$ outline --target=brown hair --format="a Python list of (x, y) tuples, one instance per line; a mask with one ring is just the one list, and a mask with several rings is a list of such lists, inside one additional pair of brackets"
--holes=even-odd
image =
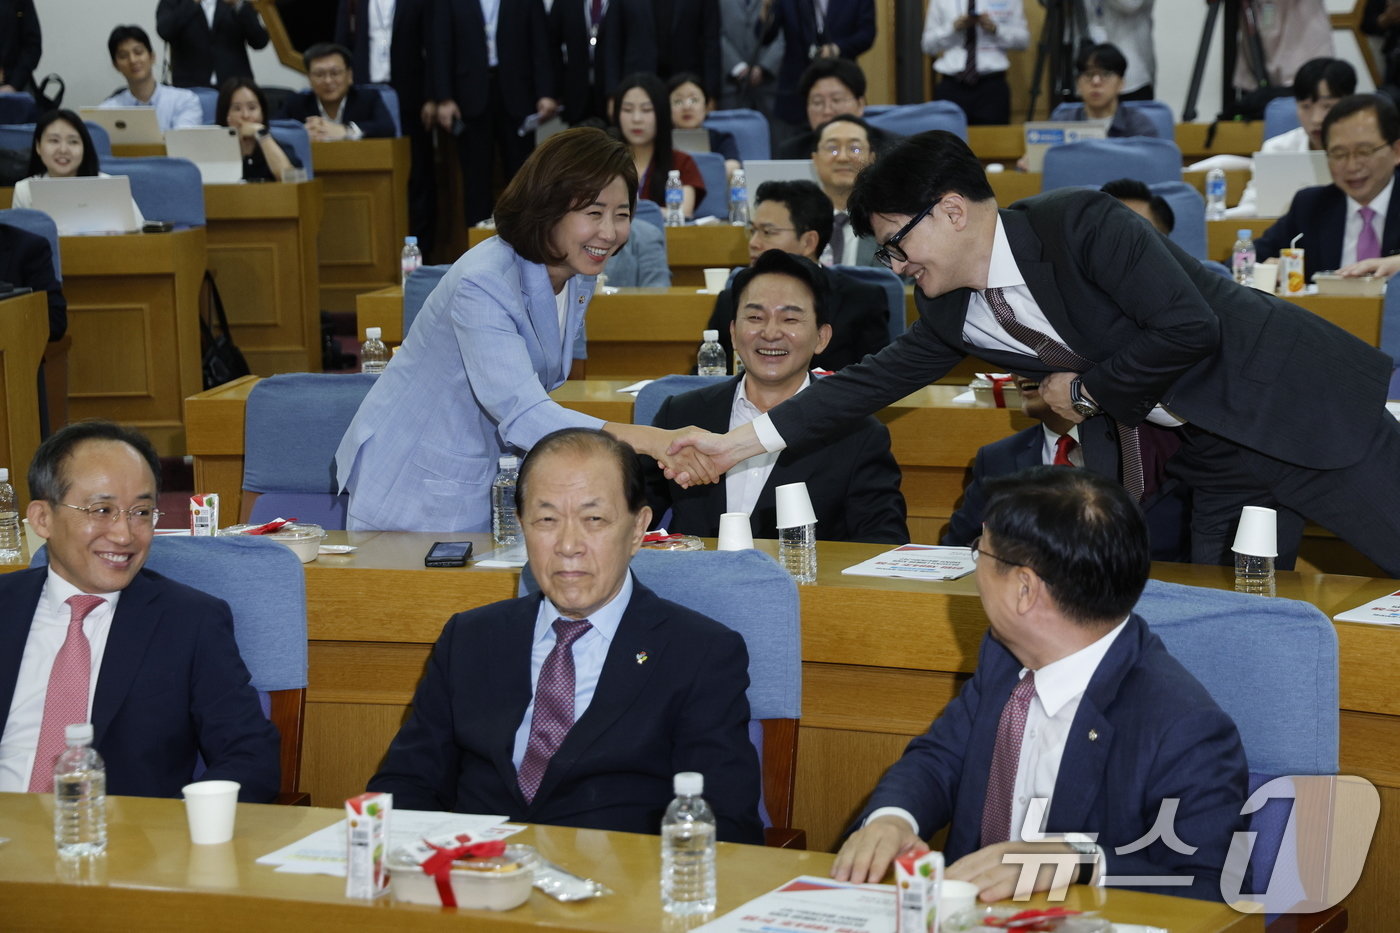
[(549, 241), (555, 226), (566, 214), (591, 202), (614, 178), (621, 177), (628, 189), (629, 206), (635, 209), (638, 182), (634, 162), (626, 145), (599, 129), (579, 127), (556, 134), (537, 147), (496, 202), (495, 219), (499, 236), (527, 261), (538, 263), (561, 263), (564, 257), (555, 255)]

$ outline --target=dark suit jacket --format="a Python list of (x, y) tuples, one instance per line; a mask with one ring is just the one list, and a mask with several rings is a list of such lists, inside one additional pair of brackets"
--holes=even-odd
[[(400, 122), (404, 127), (419, 123), (419, 111), (424, 100), (446, 97), (432, 83), (435, 64), (429, 61), (430, 50), (434, 53), (441, 38), (435, 30), (435, 0), (396, 0), (390, 42), (390, 84), (399, 96)], [(354, 77), (360, 83), (371, 83), (369, 39), (370, 29), (370, 0), (340, 0), (336, 21), (335, 42), (351, 49)]]
[(798, 86), (802, 74), (811, 62), (810, 53), (813, 44), (834, 43), (839, 47), (841, 57), (853, 60), (872, 47), (875, 37), (875, 8), (873, 0), (829, 0), (823, 30), (819, 33), (812, 0), (774, 0), (772, 18), (764, 38), (770, 42), (780, 31), (784, 38), (784, 52), (778, 76), (776, 115), (793, 125), (807, 125), (806, 102), (798, 99)]
[(50, 327), (49, 341), (59, 340), (66, 331), (66, 302), (61, 285), (55, 276), (52, 250), (46, 238), (0, 222), (0, 281), (31, 288), (36, 292), (47, 291)]
[(636, 72), (655, 72), (657, 68), (656, 32), (650, 0), (609, 0), (598, 34), (592, 62), (593, 81), (590, 81), (589, 32), (586, 0), (556, 0), (550, 10), (550, 49), (563, 48), (563, 58), (556, 86), (562, 88), (563, 119), (574, 125), (589, 117), (607, 120), (606, 101), (621, 79)]
[[(530, 656), (539, 595), (504, 601), (457, 614), (448, 622), (433, 651), (414, 698), (410, 716), (393, 741), (368, 789), (392, 792), (399, 807), (508, 815), (514, 820), (655, 834), (671, 798), (673, 773), (692, 770), (705, 774), (705, 797), (716, 813), (719, 839), (758, 844), (763, 839), (757, 811), (761, 779), (756, 754), (748, 738), (747, 653), (742, 636), (716, 622), (659, 597), (634, 579), (634, 592), (607, 655), (593, 699), (549, 763), (534, 799), (527, 804), (519, 789), (512, 755), (516, 731), (531, 700)], [(635, 660), (644, 651), (646, 664)]]
[(0, 0), (0, 67), (4, 72), (4, 80), (0, 82), (9, 84), (20, 91), (28, 90), (33, 70), (37, 67), (42, 51), (41, 27), (35, 8), (34, 0)]
[(657, 73), (663, 80), (680, 73), (689, 72), (700, 76), (707, 95), (717, 101), (722, 90), (720, 42), (721, 19), (718, 0), (651, 0), (656, 30), (656, 46), (659, 51)]
[[(899, 488), (901, 474), (891, 452), (889, 430), (874, 417), (867, 417), (853, 430), (833, 442), (816, 447), (785, 449), (779, 456), (759, 496), (750, 520), (755, 538), (777, 538), (775, 489), (780, 485), (805, 481), (817, 516), (817, 539), (897, 544), (909, 543), (905, 502)], [(667, 530), (706, 537), (718, 536), (720, 515), (727, 510), (725, 482), (683, 489), (663, 478), (652, 460), (643, 458), (649, 467), (649, 500), (658, 520), (669, 506), (675, 510)], [(652, 423), (667, 429), (696, 425), (719, 434), (728, 432), (731, 407), (739, 376), (720, 383), (673, 396), (664, 401)]]
[[(962, 503), (950, 519), (949, 530), (939, 542), (945, 545), (966, 546), (980, 534), (986, 502), (985, 480), (1007, 475), (1028, 467), (1043, 465), (1044, 433), (1042, 425), (1038, 424), (980, 448), (976, 454)], [(1189, 515), (1189, 495), (1184, 485), (1175, 479), (1167, 479), (1144, 499), (1143, 508), (1147, 521), (1154, 560), (1185, 562), (1190, 560)], [(1080, 436), (1085, 468), (1117, 481), (1120, 477), (1119, 448), (1116, 432), (1107, 418), (1089, 420), (1080, 426)]]
[[(828, 268), (826, 272), (831, 289), (829, 296), (829, 318), (833, 332), (831, 341), (823, 352), (813, 357), (812, 366), (835, 372), (883, 348), (889, 341), (889, 308), (885, 291), (880, 286), (857, 281)], [(735, 317), (733, 289), (727, 288), (717, 296), (707, 328), (717, 330), (727, 363), (732, 367), (733, 349), (729, 328)]]
[[(1103, 658), (1080, 702), (1064, 752), (1047, 818), (1046, 833), (1097, 832), (1109, 875), (1193, 876), (1191, 887), (1169, 887), (1170, 893), (1219, 900), (1219, 877), (1233, 833), (1246, 829), (1241, 810), (1247, 792), (1247, 763), (1236, 727), (1195, 678), (1170, 654), (1141, 618), (1134, 614)], [(999, 718), (1017, 681), (1022, 664), (989, 633), (983, 640), (975, 674), (924, 735), (914, 739), (877, 785), (861, 819), (879, 807), (900, 806), (914, 816), (924, 837), (950, 824), (944, 854), (950, 862), (979, 849), (983, 809)], [(1173, 825), (1180, 840), (1196, 848), (1193, 854), (1180, 854), (1160, 839), (1135, 853), (1120, 855), (1113, 850), (1148, 836), (1164, 799), (1180, 800)]]
[[(1384, 407), (1393, 360), (1312, 313), (1211, 272), (1106, 194), (1065, 188), (1021, 201), (1000, 212), (1012, 251), (1041, 310), (1069, 346), (1093, 363), (1082, 376), (1091, 396), (1115, 419), (1135, 426), (1160, 402), (1200, 429), (1291, 464), (1320, 470), (1358, 463), (1389, 416)], [(774, 408), (769, 417), (787, 442), (833, 434), (844, 423), (879, 409), (942, 377), (970, 351), (999, 370), (1040, 377), (1049, 370), (1037, 357), (972, 347), (962, 337), (970, 291), (961, 287), (931, 300), (917, 294), (920, 317), (907, 332), (866, 363), (853, 366)]]
[[(171, 84), (180, 87), (219, 86), (229, 77), (240, 76), (249, 77), (253, 75), (246, 48), (262, 49), (269, 43), (269, 37), (252, 2), (245, 2), (235, 9), (224, 2), (217, 3), (211, 28), (200, 4), (189, 0), (160, 0), (156, 13), (157, 32), (170, 46)], [(211, 67), (215, 79), (210, 81)]]
[[(1304, 188), (1296, 193), (1287, 212), (1254, 241), (1258, 260), (1277, 257), (1297, 233), (1305, 234), (1299, 244), (1304, 248), (1305, 274), (1310, 282), (1315, 272), (1340, 269), (1347, 214), (1347, 198), (1344, 192), (1334, 184)], [(1381, 254), (1386, 257), (1400, 251), (1400, 182), (1393, 185), (1381, 239)], [(1400, 170), (1395, 177), (1400, 181)]]
[[(194, 773), (197, 754), (208, 767), (203, 779), (226, 779), (240, 782), (240, 801), (271, 802), (280, 786), (279, 740), (275, 727), (265, 719), (234, 639), (231, 615), (227, 603), (148, 570), (141, 570), (120, 596), (104, 650), (92, 707), (95, 747), (106, 762), (108, 794), (177, 798)], [(0, 640), (9, 648), (0, 654), (0, 709), (10, 710), (25, 642), (46, 580), (47, 566), (0, 575)]]
[[(536, 110), (536, 102), (542, 97), (557, 98), (558, 49), (550, 45), (547, 19), (541, 0), (516, 0), (500, 4), (497, 22), (498, 85), (507, 114), (517, 123)], [(436, 5), (437, 24), (432, 59), (439, 99), (453, 98), (465, 118), (481, 115), (487, 108), (490, 85), (489, 63), (484, 23), (479, 0), (444, 0)]]
[[(348, 91), (342, 106), (343, 114), (342, 122), (354, 122), (367, 138), (393, 137), (395, 133), (393, 120), (380, 95), (372, 90), (368, 91), (352, 86)], [(284, 114), (286, 118), (304, 122), (307, 118), (321, 115), (315, 93), (306, 89), (288, 98), (284, 106)]]

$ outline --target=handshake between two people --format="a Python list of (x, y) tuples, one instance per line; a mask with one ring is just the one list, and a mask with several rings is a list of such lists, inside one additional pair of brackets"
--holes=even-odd
[(667, 479), (675, 482), (683, 488), (719, 482), (728, 470), (740, 462), (765, 451), (751, 424), (745, 424), (722, 435), (713, 433), (697, 427), (689, 427), (667, 432), (670, 444), (656, 459)]

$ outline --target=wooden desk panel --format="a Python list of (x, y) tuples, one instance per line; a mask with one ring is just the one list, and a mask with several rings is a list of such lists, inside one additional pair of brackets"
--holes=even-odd
[(1042, 193), (1042, 174), (1037, 172), (1022, 172), (1012, 169), (998, 173), (989, 173), (987, 177), (999, 205), (1005, 207), (1016, 201)]
[(381, 340), (392, 346), (403, 342), (403, 290), (400, 284), (357, 295), (356, 300), (356, 318), (357, 340), (362, 343), (367, 339), (366, 327), (377, 326), (381, 328)]
[(1250, 229), (1255, 237), (1262, 235), (1278, 218), (1269, 217), (1258, 217), (1254, 218), (1231, 218), (1215, 221), (1207, 221), (1207, 258), (1222, 262), (1229, 266), (1233, 244), (1240, 229)]
[(38, 292), (0, 301), (0, 467), (7, 467), (22, 510), (29, 499), (26, 473), (34, 452), (40, 443), (39, 409), (36, 378), (47, 342), (49, 330), (47, 292)]
[(1234, 121), (1214, 124), (1214, 136), (1210, 146), (1205, 144), (1212, 127), (1211, 123), (1180, 123), (1176, 125), (1175, 140), (1186, 161), (1196, 161), (1216, 154), (1233, 154), (1249, 156), (1261, 148), (1263, 136), (1263, 121)]
[(968, 126), (967, 141), (969, 146), (980, 161), (1014, 162), (1025, 153), (1025, 139), (1024, 124), (1017, 124)]
[[(1234, 206), (1238, 204), (1244, 189), (1252, 177), (1252, 172), (1247, 169), (1234, 169), (1225, 171), (1226, 179), (1226, 202), (1228, 206)], [(1191, 185), (1205, 198), (1205, 185), (1207, 172), (1192, 171), (1183, 173), (1182, 180)], [(1250, 218), (1238, 218), (1245, 223), (1251, 222)]]
[(316, 176), (323, 184), (324, 211), (319, 240), (320, 309), (353, 312), (356, 295), (400, 282), (400, 257), (408, 230), (407, 187), (409, 168), (409, 140), (405, 138), (311, 143)]
[(205, 186), (209, 266), (215, 275), (236, 341), (254, 373), (265, 376), (285, 372), (321, 371), (320, 296), (317, 243), (321, 222), (323, 181), (315, 179), (294, 184), (216, 185)]
[(60, 248), (72, 346), (70, 357), (70, 417), (74, 419), (105, 417), (142, 429), (164, 457), (185, 453), (182, 400), (202, 389), (200, 334), (198, 324), (199, 292), (207, 260), (205, 228), (195, 228), (162, 234), (61, 237)]

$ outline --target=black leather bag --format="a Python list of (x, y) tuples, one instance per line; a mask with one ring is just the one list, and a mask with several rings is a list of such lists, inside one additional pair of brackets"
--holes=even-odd
[(213, 388), (251, 373), (249, 367), (243, 355), (233, 340), (220, 294), (212, 275), (206, 270), (201, 293), (200, 324), (202, 355), (203, 384), (205, 389)]

